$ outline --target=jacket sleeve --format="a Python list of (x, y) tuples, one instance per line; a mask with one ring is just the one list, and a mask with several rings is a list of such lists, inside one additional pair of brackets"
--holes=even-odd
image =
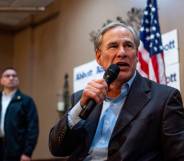
[[(67, 115), (68, 113), (67, 111), (66, 114), (60, 119), (56, 125), (51, 128), (49, 135), (49, 148), (52, 155), (57, 156), (68, 156), (75, 152), (80, 146), (81, 148), (82, 141), (84, 137), (85, 132), (83, 130), (83, 121), (81, 121), (71, 129), (70, 128), (68, 125)], [(72, 106), (76, 105), (75, 104), (79, 99), (74, 100), (74, 95), (72, 95)]]
[(184, 159), (184, 110), (182, 101), (181, 96), (178, 90), (173, 90), (170, 94), (166, 102), (165, 107), (163, 112), (162, 125), (162, 141), (164, 156), (164, 160), (167, 161), (183, 161)]
[(26, 97), (24, 101), (23, 102), (23, 106), (25, 113), (26, 118), (27, 130), (25, 137), (26, 142), (25, 143), (25, 148), (23, 152), (25, 154), (29, 156), (31, 156), (35, 147), (37, 143), (39, 131), (39, 129), (38, 116), (36, 106), (32, 98), (30, 97)]
[(70, 129), (67, 126), (67, 121), (66, 123), (67, 117), (67, 115), (66, 115), (60, 120), (59, 121), (50, 131), (49, 136), (49, 148), (51, 153), (55, 156), (60, 156), (65, 155), (63, 156), (67, 155), (67, 150), (64, 149), (66, 149), (65, 145), (67, 134)]

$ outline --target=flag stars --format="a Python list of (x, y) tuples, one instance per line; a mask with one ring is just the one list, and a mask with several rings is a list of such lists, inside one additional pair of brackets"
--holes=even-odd
[(152, 39), (156, 38), (155, 37), (153, 34), (149, 37)]
[(163, 47), (162, 46), (159, 47), (161, 51), (162, 49), (163, 51)]
[(148, 33), (150, 31), (149, 28), (147, 28), (144, 30)]
[(158, 52), (163, 49), (160, 46), (161, 40), (161, 36), (159, 28), (159, 23), (157, 19), (157, 7), (153, 4), (149, 4), (144, 12), (144, 17), (142, 21), (142, 25), (143, 24), (140, 30), (140, 35), (143, 36), (144, 34), (144, 40), (148, 48), (150, 48), (150, 52)]
[(148, 15), (148, 11), (144, 11), (144, 15)]
[(145, 23), (147, 23), (148, 25), (149, 21), (148, 19), (147, 19), (145, 19)]
[(144, 31), (144, 27), (141, 27), (140, 31), (143, 32)]
[(151, 19), (155, 18), (154, 17), (154, 14), (151, 14)]
[(156, 31), (156, 27), (154, 26), (150, 29), (152, 29), (152, 31)]
[(152, 12), (155, 12), (156, 10), (155, 6), (154, 8), (153, 6), (151, 9)]
[(146, 40), (149, 41), (150, 39), (149, 35), (148, 37), (147, 35)]
[(157, 31), (156, 36), (159, 37), (160, 37), (160, 35)]
[(154, 51), (157, 52), (158, 48), (157, 50), (157, 47), (154, 47)]

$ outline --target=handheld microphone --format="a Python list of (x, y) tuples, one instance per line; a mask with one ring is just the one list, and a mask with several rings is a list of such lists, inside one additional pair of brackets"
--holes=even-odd
[[(104, 79), (109, 86), (117, 77), (120, 71), (120, 69), (118, 65), (116, 64), (111, 64), (106, 71), (103, 76)], [(85, 120), (89, 115), (93, 109), (96, 104), (95, 100), (91, 99), (90, 99), (87, 105), (83, 107), (83, 108), (79, 115), (80, 118)]]

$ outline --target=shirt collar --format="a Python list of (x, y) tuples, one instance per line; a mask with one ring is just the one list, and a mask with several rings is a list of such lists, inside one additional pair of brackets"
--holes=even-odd
[(11, 92), (7, 94), (3, 91), (2, 94), (4, 97), (13, 97), (17, 90), (16, 88), (15, 90), (14, 90)]
[[(136, 75), (136, 70), (133, 75), (125, 84), (126, 85), (127, 83), (129, 90), (134, 80)], [(123, 86), (122, 87), (123, 89)]]
[(136, 71), (135, 71), (132, 77), (126, 82), (124, 84), (121, 88), (121, 94), (117, 97), (114, 99), (112, 99), (108, 97), (107, 96), (106, 101), (111, 101), (116, 102), (121, 100), (121, 98), (125, 97), (127, 94), (134, 80), (136, 75)]

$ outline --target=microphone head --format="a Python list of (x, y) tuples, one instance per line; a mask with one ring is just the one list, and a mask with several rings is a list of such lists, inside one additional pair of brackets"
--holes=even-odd
[(103, 78), (105, 79), (108, 85), (114, 81), (117, 77), (120, 71), (120, 69), (118, 65), (116, 64), (111, 64), (108, 68), (104, 74)]

